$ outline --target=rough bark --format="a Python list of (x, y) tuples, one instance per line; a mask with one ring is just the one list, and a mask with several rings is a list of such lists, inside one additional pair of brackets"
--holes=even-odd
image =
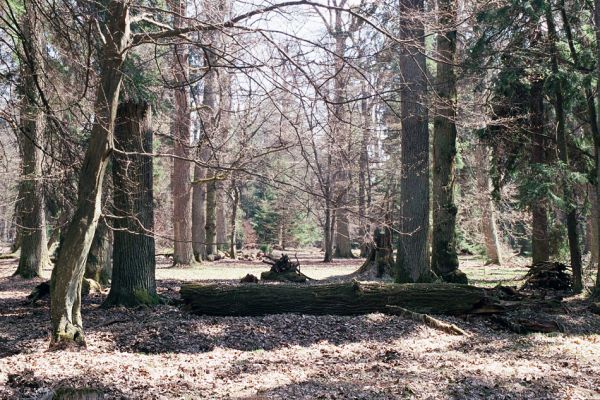
[(402, 125), (401, 134), (401, 164), (399, 218), (400, 233), (396, 265), (396, 282), (415, 282), (430, 281), (433, 275), (430, 269), (428, 249), (429, 214), (429, 146), (428, 115), (425, 102), (427, 71), (425, 56), (422, 50), (424, 46), (424, 29), (420, 18), (414, 18), (415, 13), (421, 13), (425, 10), (423, 0), (401, 0), (399, 13), (403, 16), (399, 38), (410, 43), (401, 47), (399, 57), (400, 75), (404, 78), (400, 88)]
[(112, 247), (112, 240), (113, 238), (112, 231), (103, 220), (97, 225), (93, 240), (87, 258), (84, 276), (84, 278), (91, 279), (103, 285), (107, 285), (112, 275), (112, 263), (111, 259)]
[(333, 214), (331, 207), (331, 202), (326, 193), (325, 203), (324, 222), (323, 230), (324, 242), (324, 259), (323, 261), (327, 263), (333, 261), (333, 226), (332, 222)]
[(457, 207), (454, 202), (456, 143), (457, 132), (456, 125), (456, 104), (457, 100), (456, 77), (454, 70), (454, 62), (456, 50), (456, 6), (454, 0), (440, 0), (438, 4), (439, 22), (443, 29), (449, 30), (437, 35), (437, 52), (440, 60), (437, 64), (436, 88), (437, 100), (436, 115), (434, 119), (433, 148), (433, 183), (432, 187), (433, 209), (432, 252), (431, 263), (431, 269), (443, 279), (447, 276), (451, 276), (459, 267), (455, 236)]
[(119, 106), (115, 131), (115, 150), (113, 158), (113, 187), (114, 220), (113, 271), (111, 289), (103, 305), (108, 306), (122, 305), (127, 306), (158, 304), (155, 279), (155, 243), (153, 234), (154, 224), (153, 195), (153, 160), (151, 155), (153, 147), (153, 133), (151, 129), (151, 110), (149, 105), (145, 103), (126, 102)]
[[(557, 78), (554, 87), (554, 102), (557, 122), (556, 131), (556, 139), (559, 159), (564, 164), (565, 168), (570, 169), (569, 157), (565, 123), (564, 98), (560, 78), (558, 78), (559, 73), (558, 52), (557, 45), (558, 39), (555, 26), (554, 17), (550, 6), (552, 2), (550, 0), (546, 10), (546, 20), (548, 28), (548, 35), (550, 51), (552, 72)], [(567, 182), (563, 182), (563, 188), (564, 198), (568, 208), (566, 211), (567, 215), (567, 231), (570, 253), (571, 265), (573, 276), (573, 290), (580, 293), (583, 289), (583, 275), (581, 250), (580, 248), (576, 206), (575, 205), (575, 195), (573, 189), (568, 186)]]
[[(531, 144), (531, 164), (546, 164), (546, 141), (544, 131), (544, 102), (543, 91), (544, 83), (542, 79), (537, 79), (531, 84), (530, 95), (530, 130), (532, 135)], [(538, 199), (531, 205), (532, 219), (532, 264), (549, 261), (549, 245), (547, 207), (547, 203), (546, 199)]]
[(47, 247), (47, 242), (45, 208), (42, 181), (42, 156), (43, 134), (45, 126), (45, 116), (43, 112), (38, 89), (39, 81), (43, 74), (43, 60), (40, 52), (43, 46), (35, 9), (32, 4), (25, 2), (25, 10), (21, 26), (23, 38), (22, 43), (23, 57), (21, 68), (20, 90), (22, 99), (18, 137), (20, 145), (22, 160), (22, 179), (20, 183), (18, 204), (19, 216), (19, 230), (21, 252), (17, 269), (15, 274), (24, 278), (31, 278), (41, 276), (43, 267), (50, 262)]
[(360, 283), (355, 281), (347, 283), (302, 286), (285, 284), (271, 285), (267, 284), (241, 285), (189, 284), (183, 285), (180, 292), (184, 302), (197, 314), (219, 316), (256, 316), (269, 314), (292, 313), (319, 315), (354, 315), (378, 312), (387, 313), (386, 305), (403, 307), (417, 313), (440, 314), (464, 314), (473, 311), (485, 297), (484, 290), (466, 285), (442, 284), (406, 284)]
[(363, 264), (352, 276), (367, 280), (373, 278), (393, 277), (394, 260), (393, 256), (392, 233), (391, 228), (387, 225), (377, 227), (374, 231), (373, 238), (374, 243), (372, 244), (370, 252), (367, 256), (367, 258)]
[(52, 323), (51, 348), (74, 343), (85, 346), (81, 314), (81, 288), (85, 265), (100, 213), (102, 183), (113, 143), (114, 123), (122, 80), (121, 67), (127, 54), (131, 37), (130, 26), (129, 3), (113, 0), (108, 7), (107, 23), (104, 34), (106, 41), (103, 47), (103, 56), (100, 65), (100, 77), (94, 107), (94, 122), (88, 147), (82, 164), (78, 186), (78, 198), (73, 217), (65, 233), (63, 243), (51, 279), (51, 319)]
[[(178, 86), (174, 90), (175, 111), (171, 127), (171, 132), (174, 143), (174, 153), (173, 168), (171, 178), (171, 185), (173, 201), (174, 256), (173, 261), (175, 265), (190, 266), (194, 261), (194, 257), (192, 245), (192, 225), (191, 166), (189, 161), (190, 149), (190, 112), (187, 86), (189, 65), (189, 53), (188, 44), (175, 44), (173, 58), (173, 74)], [(187, 1), (182, 0), (173, 2), (174, 20), (174, 27), (179, 28), (183, 27)]]
[(477, 181), (479, 205), (481, 210), (481, 230), (483, 235), (486, 251), (487, 263), (501, 265), (502, 259), (500, 251), (495, 218), (495, 212), (491, 194), (491, 188), (489, 149), (484, 143), (480, 143), (477, 147), (477, 155), (476, 159)]

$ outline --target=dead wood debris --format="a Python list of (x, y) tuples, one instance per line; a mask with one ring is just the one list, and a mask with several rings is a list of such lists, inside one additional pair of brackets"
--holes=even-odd
[(571, 276), (568, 265), (557, 262), (542, 262), (533, 265), (525, 276), (525, 282), (522, 288), (533, 290), (539, 289), (562, 290), (571, 290)]
[(288, 255), (284, 254), (278, 259), (277, 259), (269, 255), (265, 255), (262, 262), (271, 266), (270, 270), (265, 272), (261, 273), (261, 279), (269, 281), (285, 281), (299, 283), (303, 283), (312, 279), (305, 275), (300, 270), (300, 263), (296, 256), (296, 261), (291, 261)]
[(454, 324), (450, 324), (434, 318), (427, 314), (417, 313), (398, 306), (388, 305), (387, 306), (389, 314), (402, 316), (410, 319), (414, 321), (421, 322), (430, 327), (452, 335), (458, 335), (469, 336), (468, 332), (465, 331)]

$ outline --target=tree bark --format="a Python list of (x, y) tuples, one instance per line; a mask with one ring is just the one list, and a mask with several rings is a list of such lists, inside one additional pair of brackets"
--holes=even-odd
[(109, 156), (112, 149), (114, 125), (122, 79), (121, 68), (128, 51), (131, 37), (130, 26), (129, 3), (112, 0), (108, 7), (107, 23), (104, 35), (106, 42), (103, 48), (100, 70), (100, 81), (98, 86), (94, 108), (95, 116), (89, 144), (83, 160), (78, 187), (78, 198), (74, 214), (65, 234), (63, 243), (51, 279), (51, 311), (52, 331), (51, 347), (72, 344), (85, 345), (81, 314), (81, 286), (88, 252), (92, 242), (101, 209), (101, 188)]
[(490, 165), (489, 156), (489, 150), (486, 144), (480, 142), (476, 149), (477, 153), (476, 162), (478, 195), (481, 212), (481, 228), (484, 240), (486, 251), (487, 263), (492, 264), (501, 265), (502, 261), (499, 244), (496, 226), (494, 206), (491, 195), (491, 182), (489, 169)]
[(217, 217), (216, 219), (217, 197), (217, 184), (215, 178), (207, 183), (206, 202), (206, 225), (205, 229), (206, 233), (206, 243), (205, 248), (206, 252), (205, 259), (210, 260), (214, 260), (214, 258), (217, 254), (217, 229), (216, 225)]
[[(554, 86), (555, 94), (555, 107), (557, 123), (556, 136), (558, 155), (560, 160), (568, 171), (570, 168), (567, 139), (565, 125), (564, 99), (563, 97), (562, 86), (559, 75), (558, 52), (557, 46), (558, 38), (556, 32), (554, 18), (551, 7), (551, 0), (549, 0), (546, 9), (546, 18), (548, 29), (548, 36), (550, 49), (552, 72), (556, 78)], [(567, 215), (567, 229), (570, 253), (571, 265), (573, 276), (573, 290), (580, 293), (583, 289), (582, 260), (577, 223), (577, 210), (575, 204), (575, 198), (573, 189), (569, 187), (567, 182), (563, 182), (564, 198), (568, 208), (566, 211)]]
[(448, 284), (405, 284), (361, 283), (355, 282), (304, 286), (284, 284), (277, 285), (247, 284), (236, 285), (194, 284), (183, 285), (180, 292), (184, 302), (191, 308), (192, 312), (203, 315), (224, 316), (255, 316), (284, 313), (293, 313), (317, 315), (355, 315), (379, 312), (385, 313), (387, 305), (398, 306), (409, 309), (414, 312), (440, 314), (464, 314), (475, 310), (485, 296), (484, 290), (472, 286)]
[(235, 180), (233, 180), (231, 185), (232, 195), (232, 203), (230, 225), (230, 242), (229, 246), (230, 248), (230, 258), (236, 259), (236, 226), (238, 209), (240, 197), (240, 192)]
[(93, 240), (87, 258), (84, 276), (86, 278), (91, 279), (103, 285), (107, 285), (112, 276), (112, 264), (111, 257), (113, 236), (111, 230), (103, 220), (97, 225)]
[(449, 31), (437, 34), (437, 52), (440, 60), (437, 65), (436, 89), (438, 106), (434, 122), (433, 147), (433, 221), (431, 266), (433, 271), (444, 279), (448, 276), (452, 276), (459, 267), (455, 236), (457, 207), (454, 202), (456, 143), (457, 132), (456, 125), (456, 104), (457, 100), (456, 77), (454, 70), (454, 64), (456, 49), (456, 6), (454, 0), (440, 0), (438, 4), (439, 22), (441, 27)]
[[(532, 136), (531, 161), (532, 164), (546, 164), (546, 141), (544, 131), (544, 100), (543, 93), (544, 81), (541, 79), (536, 79), (531, 83), (530, 96), (530, 128)], [(538, 199), (531, 205), (532, 219), (532, 263), (535, 264), (548, 261), (550, 252), (549, 245), (547, 207), (547, 203), (546, 199)]]
[(366, 257), (368, 254), (368, 246), (370, 241), (368, 237), (368, 233), (370, 229), (368, 221), (366, 217), (367, 213), (367, 187), (371, 184), (368, 180), (369, 156), (369, 148), (371, 121), (371, 110), (368, 103), (367, 97), (368, 95), (365, 83), (363, 85), (361, 105), (362, 127), (362, 131), (359, 160), (359, 183), (358, 194), (359, 226), (359, 236), (361, 241), (360, 252), (360, 257)]
[(400, 75), (404, 78), (400, 88), (402, 125), (401, 134), (401, 164), (399, 221), (400, 233), (396, 265), (396, 282), (417, 282), (430, 281), (433, 275), (430, 269), (428, 249), (429, 214), (429, 144), (428, 115), (426, 105), (426, 63), (424, 51), (424, 29), (421, 18), (424, 8), (424, 0), (401, 0), (399, 13), (403, 16), (399, 39), (411, 43), (402, 46), (399, 56)]
[(126, 102), (119, 106), (115, 131), (116, 150), (114, 154), (113, 173), (114, 191), (113, 196), (115, 229), (113, 251), (113, 274), (110, 292), (103, 305), (108, 306), (122, 305), (127, 306), (158, 304), (155, 279), (155, 243), (153, 234), (154, 224), (153, 195), (153, 162), (151, 154), (153, 150), (153, 133), (151, 129), (151, 110), (149, 105), (145, 103)]
[[(193, 190), (192, 213), (192, 244), (194, 257), (197, 262), (201, 262), (205, 254), (206, 232), (206, 184), (193, 184)], [(206, 169), (197, 164), (194, 167), (194, 181), (201, 181), (205, 179), (206, 175)], [(201, 162), (205, 159), (200, 156)]]
[(42, 109), (38, 87), (39, 82), (43, 77), (43, 61), (41, 53), (42, 46), (40, 27), (37, 21), (36, 12), (32, 4), (25, 2), (25, 11), (21, 25), (23, 38), (22, 42), (23, 58), (21, 68), (20, 90), (22, 97), (22, 105), (18, 136), (20, 144), (22, 160), (22, 179), (19, 189), (19, 230), (21, 252), (17, 269), (15, 274), (24, 278), (31, 278), (41, 276), (43, 267), (50, 262), (47, 247), (46, 220), (42, 180), (42, 163), (43, 153), (41, 149), (45, 124), (45, 116)]
[[(171, 184), (173, 199), (174, 252), (173, 259), (174, 265), (189, 266), (193, 264), (194, 260), (192, 244), (192, 228), (191, 224), (192, 216), (191, 181), (191, 166), (189, 161), (190, 151), (190, 111), (187, 87), (189, 63), (189, 50), (186, 43), (175, 44), (174, 53), (173, 74), (178, 86), (174, 89), (175, 113), (171, 128), (171, 132), (174, 143), (174, 152), (173, 169), (171, 179)], [(183, 28), (187, 2), (183, 0), (173, 1), (174, 15), (174, 28)]]
[(349, 228), (348, 213), (346, 209), (342, 207), (336, 209), (336, 244), (334, 256), (336, 258), (353, 258), (354, 256), (351, 249), (350, 230)]
[(224, 187), (222, 182), (217, 183), (217, 208), (216, 212), (217, 234), (217, 247), (221, 249), (226, 249), (228, 241), (227, 238), (227, 231), (226, 212), (227, 204)]
[[(596, 178), (595, 186), (596, 192), (596, 202), (600, 201), (600, 133), (596, 130), (597, 135), (594, 135), (594, 154)], [(600, 0), (594, 0), (594, 16), (596, 43), (596, 65), (600, 65)], [(596, 297), (600, 297), (600, 261), (597, 264), (597, 275), (594, 290), (594, 294)], [(594, 244), (592, 245), (596, 247), (598, 253), (600, 253), (600, 235), (598, 235)], [(598, 89), (600, 89), (600, 68), (596, 68)], [(600, 228), (600, 211), (597, 215), (596, 222)], [(597, 89), (596, 92), (600, 102), (600, 93)], [(595, 118), (592, 123), (598, 124), (598, 122)], [(590, 98), (591, 101), (594, 98)], [(600, 209), (600, 206), (596, 206)]]

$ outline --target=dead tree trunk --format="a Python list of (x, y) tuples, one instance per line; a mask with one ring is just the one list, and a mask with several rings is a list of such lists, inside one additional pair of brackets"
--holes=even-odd
[(155, 243), (153, 235), (154, 223), (153, 196), (153, 162), (151, 154), (153, 150), (153, 133), (151, 129), (151, 110), (149, 104), (128, 102), (119, 106), (115, 131), (115, 147), (113, 169), (114, 192), (113, 196), (115, 229), (113, 251), (113, 272), (110, 292), (103, 305), (108, 306), (132, 306), (154, 304), (158, 303), (155, 279)]
[(41, 54), (42, 43), (35, 8), (32, 4), (26, 2), (24, 15), (22, 21), (22, 50), (20, 91), (23, 97), (21, 109), (18, 137), (20, 144), (22, 160), (22, 179), (19, 189), (19, 225), (18, 229), (20, 236), (21, 253), (18, 266), (15, 274), (24, 278), (40, 277), (44, 266), (50, 262), (47, 248), (46, 219), (42, 182), (42, 150), (45, 119), (38, 89), (39, 80), (43, 78), (43, 60)]
[[(186, 44), (175, 44), (174, 52), (173, 73), (178, 86), (174, 89), (175, 113), (171, 128), (171, 132), (174, 143), (174, 152), (173, 169), (171, 179), (171, 186), (173, 197), (173, 213), (174, 247), (173, 261), (174, 265), (189, 266), (194, 262), (192, 243), (192, 228), (191, 223), (192, 215), (191, 180), (191, 166), (188, 160), (190, 153), (190, 111), (187, 87), (189, 63), (189, 50)], [(183, 27), (186, 10), (186, 0), (174, 1), (174, 27), (179, 28)]]
[(373, 234), (374, 242), (365, 262), (352, 276), (367, 279), (372, 278), (393, 277), (393, 270), (394, 262), (393, 255), (392, 234), (390, 226), (380, 226), (375, 229)]
[(364, 283), (355, 282), (303, 286), (284, 284), (275, 285), (247, 284), (234, 285), (196, 284), (183, 285), (180, 292), (184, 302), (191, 308), (192, 312), (203, 315), (224, 316), (257, 316), (270, 314), (289, 313), (320, 315), (354, 315), (378, 312), (386, 313), (388, 305), (402, 307), (418, 313), (437, 314), (465, 314), (473, 311), (485, 299), (485, 292), (481, 289), (466, 285), (442, 284), (404, 284)]
[(65, 234), (63, 243), (51, 279), (51, 304), (52, 338), (51, 347), (61, 344), (75, 343), (85, 346), (81, 314), (81, 286), (88, 252), (91, 245), (100, 213), (102, 184), (109, 156), (112, 149), (114, 125), (122, 79), (121, 68), (131, 43), (129, 3), (113, 0), (108, 7), (107, 24), (104, 31), (105, 44), (103, 48), (98, 89), (94, 109), (95, 116), (90, 139), (81, 168), (78, 190), (78, 198), (74, 214)]

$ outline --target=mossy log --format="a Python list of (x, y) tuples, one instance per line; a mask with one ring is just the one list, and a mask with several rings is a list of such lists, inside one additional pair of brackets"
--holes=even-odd
[(420, 313), (453, 315), (474, 312), (484, 301), (486, 294), (484, 290), (473, 286), (449, 284), (403, 284), (381, 283), (362, 283), (354, 282), (303, 286), (288, 284), (228, 285), (216, 284), (188, 284), (181, 287), (180, 293), (184, 302), (195, 313), (204, 315), (223, 316), (255, 316), (271, 314), (290, 313), (321, 315), (355, 315), (387, 311), (386, 306), (398, 306)]

